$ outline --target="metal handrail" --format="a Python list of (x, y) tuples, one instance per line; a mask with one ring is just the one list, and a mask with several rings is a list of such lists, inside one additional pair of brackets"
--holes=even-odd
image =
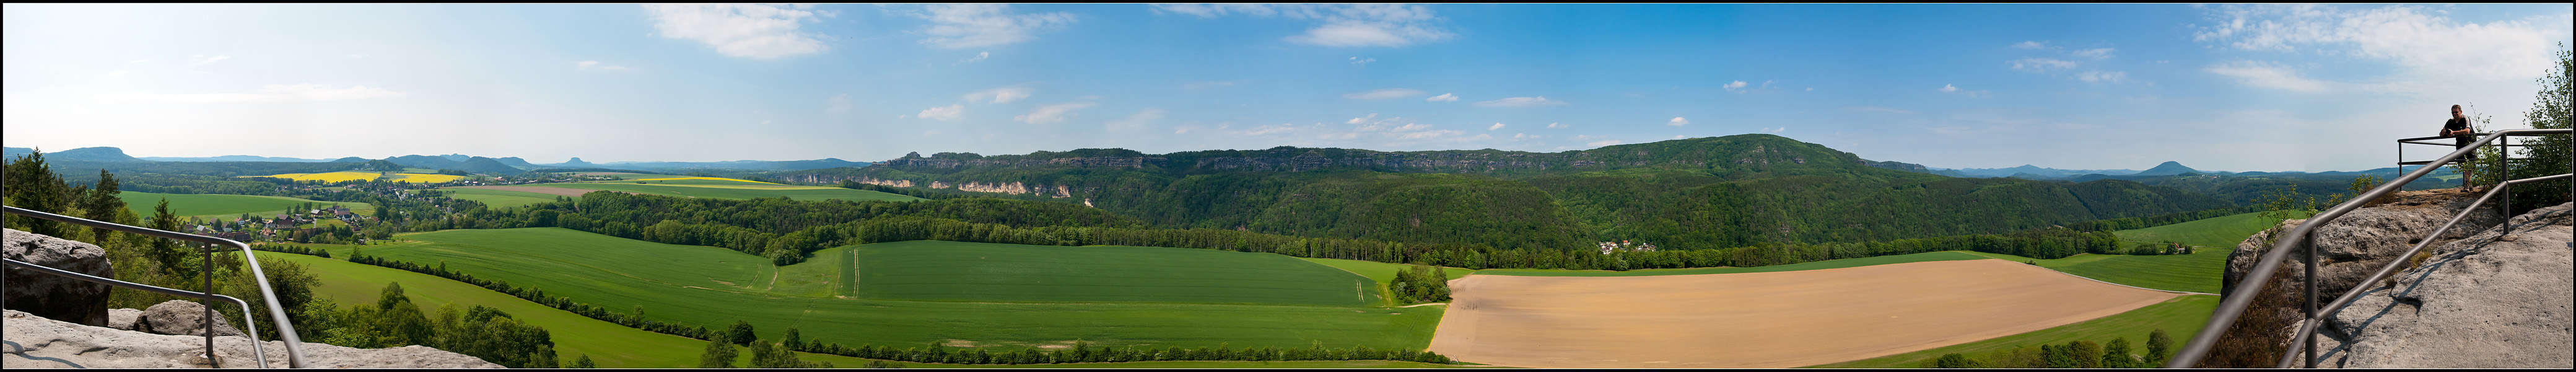
[[(2338, 312), (2359, 298), (2362, 293), (2373, 288), (2365, 284), (2376, 282), (2396, 272), (2407, 260), (2393, 259), (2372, 275), (2357, 282), (2366, 285), (2356, 285), (2335, 300), (2320, 308), (2309, 318), (2303, 319), (2292, 341), (2292, 345), (2305, 345), (2311, 339), (2322, 322), (2319, 316)], [(2428, 246), (2439, 236), (2458, 224), (2491, 198), (2508, 190), (2507, 186), (2514, 184), (2536, 182), (2576, 177), (2575, 173), (2554, 175), (2506, 181), (2485, 193), (2444, 224), (2430, 232), (2409, 250), (2394, 257), (2411, 257)], [(2290, 364), (2298, 360), (2296, 350), (2285, 352), (2275, 368), (2288, 368)]]
[[(258, 363), (263, 367), (269, 366), (264, 356), (264, 348), (257, 336), (258, 331), (247, 302), (230, 296), (208, 293), (180, 290), (128, 282), (58, 269), (12, 259), (0, 259), (8, 265), (58, 276), (62, 276), (97, 283), (170, 295), (214, 300), (218, 299), (232, 302), (241, 309), (247, 333), (251, 339)], [(212, 343), (214, 323), (211, 318), (204, 322), (204, 335), (207, 339), (209, 347), (207, 354), (213, 355)], [(210, 356), (210, 364), (214, 361)]]
[[(2359, 208), (2368, 201), (2377, 199), (2395, 191), (2408, 183), (2431, 173), (2438, 166), (2426, 166), (2405, 174), (2313, 216), (2305, 222), (2295, 227), (2273, 245), (2229, 293), (2199, 332), (2172, 358), (2162, 367), (2171, 368), (2189, 368), (2199, 363), (2229, 326), (2234, 324), (2282, 265), (2291, 249), (2307, 243), (2308, 237), (2316, 228)], [(2547, 134), (2568, 134), (2576, 130), (2566, 129), (2514, 129), (2492, 132), (2468, 146), (2454, 151), (2432, 161), (2433, 165), (2448, 164), (2486, 144), (2510, 136), (2529, 136)], [(2308, 249), (2308, 255), (2313, 262), (2314, 250)], [(2314, 294), (2310, 294), (2308, 304), (2313, 305)], [(2316, 315), (2311, 306), (2308, 315), (2312, 318)], [(2309, 264), (2306, 269), (2313, 272), (2315, 265)], [(2311, 284), (2306, 290), (2313, 292), (2315, 287)], [(2311, 273), (2307, 276), (2312, 281), (2315, 276)]]
[[(230, 246), (239, 249), (244, 255), (245, 261), (286, 348), (290, 368), (306, 368), (307, 364), (300, 339), (268, 282), (255, 256), (248, 245), (234, 240), (111, 223), (26, 209), (13, 206), (0, 206), (8, 214), (14, 214), (110, 230), (156, 237)], [(208, 354), (210, 363), (214, 361), (213, 354), (211, 324), (214, 318), (211, 313), (213, 306), (207, 304)], [(211, 283), (212, 269), (204, 274), (209, 276), (208, 294), (212, 293)], [(211, 266), (213, 250), (206, 250), (207, 261)], [(266, 367), (264, 352), (260, 352), (262, 366)], [(256, 351), (259, 344), (254, 332), (253, 343)], [(98, 278), (119, 283), (125, 283), (112, 279)], [(243, 304), (247, 316), (247, 302)]]

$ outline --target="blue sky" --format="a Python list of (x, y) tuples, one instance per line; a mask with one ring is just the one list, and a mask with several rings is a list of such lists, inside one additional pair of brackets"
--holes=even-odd
[(2205, 170), (2322, 171), (2386, 167), (2397, 157), (2391, 139), (2431, 135), (2453, 104), (2472, 104), (2499, 128), (2518, 128), (2554, 52), (2571, 37), (2570, 5), (1559, 5), (152, 5), (8, 4), (5, 9), (5, 146), (52, 150), (115, 145), (137, 156), (255, 155), (324, 158), (459, 153), (550, 162), (781, 160), (826, 158), (873, 162), (913, 151), (1000, 154), (1110, 146), (1150, 152), (1307, 146), (1384, 150), (1495, 149), (1550, 152), (1693, 137), (1771, 133), (1879, 159), (1950, 168), (2038, 166), (2069, 169), (2145, 169), (2168, 159)]

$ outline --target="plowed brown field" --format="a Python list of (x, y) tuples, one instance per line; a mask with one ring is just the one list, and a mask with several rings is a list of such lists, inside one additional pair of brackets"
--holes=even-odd
[(2026, 264), (1998, 259), (1909, 263), (1821, 270), (1757, 273), (1617, 277), (1561, 277), (1472, 275), (1451, 283), (1455, 298), (1442, 320), (1429, 349), (1460, 361), (1520, 367), (1671, 368), (1786, 368), (1855, 360), (2029, 332), (2120, 313), (2164, 301), (2179, 294), (2101, 283)]

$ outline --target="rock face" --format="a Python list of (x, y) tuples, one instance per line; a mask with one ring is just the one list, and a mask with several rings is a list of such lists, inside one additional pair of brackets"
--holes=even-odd
[[(184, 300), (173, 300), (151, 306), (140, 312), (139, 318), (132, 323), (130, 330), (149, 333), (168, 335), (202, 336), (206, 330), (203, 321), (206, 311), (204, 306), (196, 302)], [(217, 311), (214, 319), (216, 336), (244, 336), (243, 332), (230, 325), (225, 312)], [(240, 316), (237, 309), (231, 316)]]
[[(203, 356), (206, 340), (201, 336), (160, 335), (67, 323), (10, 310), (5, 312), (5, 354), (0, 354), (0, 366), (11, 369), (24, 368), (203, 368), (209, 365)], [(315, 368), (503, 368), (473, 357), (418, 345), (383, 349), (361, 349), (314, 343), (304, 343), (307, 366)], [(259, 368), (249, 340), (242, 337), (220, 336), (215, 338), (215, 352), (223, 368)], [(269, 366), (281, 368), (289, 365), (283, 341), (268, 341), (262, 344)]]
[(2576, 281), (2570, 278), (2576, 267), (2568, 243), (2576, 239), (2576, 224), (2570, 224), (2576, 204), (2562, 204), (2525, 213), (2498, 227), (2431, 249), (2433, 255), (2419, 266), (2396, 273), (2393, 285), (2371, 290), (2331, 318), (2328, 324), (2349, 333), (2348, 337), (2330, 337), (2320, 341), (2322, 365), (2359, 368), (2576, 368), (2576, 329), (2570, 314), (2576, 314)]
[[(2453, 189), (2396, 192), (2396, 201), (2383, 205), (2358, 209), (2314, 230), (2311, 240), (2319, 253), (2319, 296), (2339, 295), (2398, 255), (2413, 247), (2415, 239), (2423, 237), (2464, 209), (2478, 196)], [(2232, 292), (2235, 286), (2269, 249), (2277, 234), (2283, 234), (2307, 220), (2285, 220), (2276, 227), (2256, 234), (2245, 240), (2229, 258), (2222, 293)], [(2481, 208), (2435, 239), (2432, 247), (2483, 231), (2504, 221), (2501, 214), (2490, 208)], [(2303, 252), (2293, 251), (2280, 270), (2294, 278), (2304, 274)]]
[[(6, 308), (49, 318), (62, 319), (83, 325), (102, 326), (109, 324), (107, 304), (110, 286), (27, 270), (11, 269), (6, 276)], [(10, 259), (62, 270), (109, 278), (116, 277), (103, 249), (90, 244), (5, 228), (5, 256)]]

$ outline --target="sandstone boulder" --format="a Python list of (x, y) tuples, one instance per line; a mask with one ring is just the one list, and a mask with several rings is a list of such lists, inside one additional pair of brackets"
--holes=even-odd
[[(2479, 196), (2454, 189), (2394, 192), (2396, 202), (2358, 209), (2312, 231), (2312, 246), (2318, 250), (2318, 279), (2320, 296), (2334, 296), (2350, 289), (2361, 279), (2414, 246), (2417, 241), (2464, 209)], [(2243, 241), (2230, 256), (2223, 278), (2223, 293), (2231, 293), (2236, 285), (2270, 248), (2277, 237), (2307, 220), (2285, 220), (2276, 227), (2258, 233)], [(2504, 218), (2491, 205), (2475, 211), (2434, 241), (2432, 247), (2472, 235), (2503, 222)], [(2303, 251), (2292, 251), (2279, 269), (2294, 278), (2304, 274)]]
[[(66, 323), (11, 310), (0, 316), (6, 318), (4, 354), (0, 354), (0, 368), (202, 368), (210, 366), (203, 356), (206, 340), (201, 336), (161, 335)], [(309, 368), (502, 368), (474, 357), (417, 345), (382, 349), (361, 349), (314, 343), (303, 343)], [(248, 338), (218, 335), (215, 339), (217, 360), (223, 368), (260, 368)], [(289, 366), (284, 341), (268, 341), (262, 344), (269, 366), (281, 368)]]
[[(86, 325), (101, 326), (109, 324), (107, 304), (110, 286), (28, 270), (13, 269), (7, 271), (5, 303), (7, 309), (19, 310), (40, 316)], [(91, 244), (10, 229), (5, 230), (5, 258), (62, 270), (109, 278), (116, 277), (103, 249)]]
[(104, 327), (115, 329), (133, 331), (143, 311), (132, 309), (109, 309), (109, 323)]
[[(204, 305), (188, 300), (173, 300), (151, 306), (141, 312), (139, 318), (134, 324), (132, 330), (156, 334), (200, 336), (204, 335), (205, 327), (202, 322), (205, 318), (206, 311)], [(229, 324), (228, 318), (241, 316), (238, 309), (233, 309), (229, 314), (219, 307), (215, 314), (215, 336), (241, 336), (245, 334)]]
[(2569, 242), (2576, 241), (2575, 204), (2562, 204), (2525, 213), (2500, 226), (2435, 248), (2432, 257), (2416, 267), (2394, 274), (2393, 285), (2373, 289), (2328, 320), (2334, 329), (2320, 334), (2321, 364), (2352, 368), (2576, 368), (2576, 327), (2571, 316), (2576, 310), (2576, 254), (2571, 254)]

